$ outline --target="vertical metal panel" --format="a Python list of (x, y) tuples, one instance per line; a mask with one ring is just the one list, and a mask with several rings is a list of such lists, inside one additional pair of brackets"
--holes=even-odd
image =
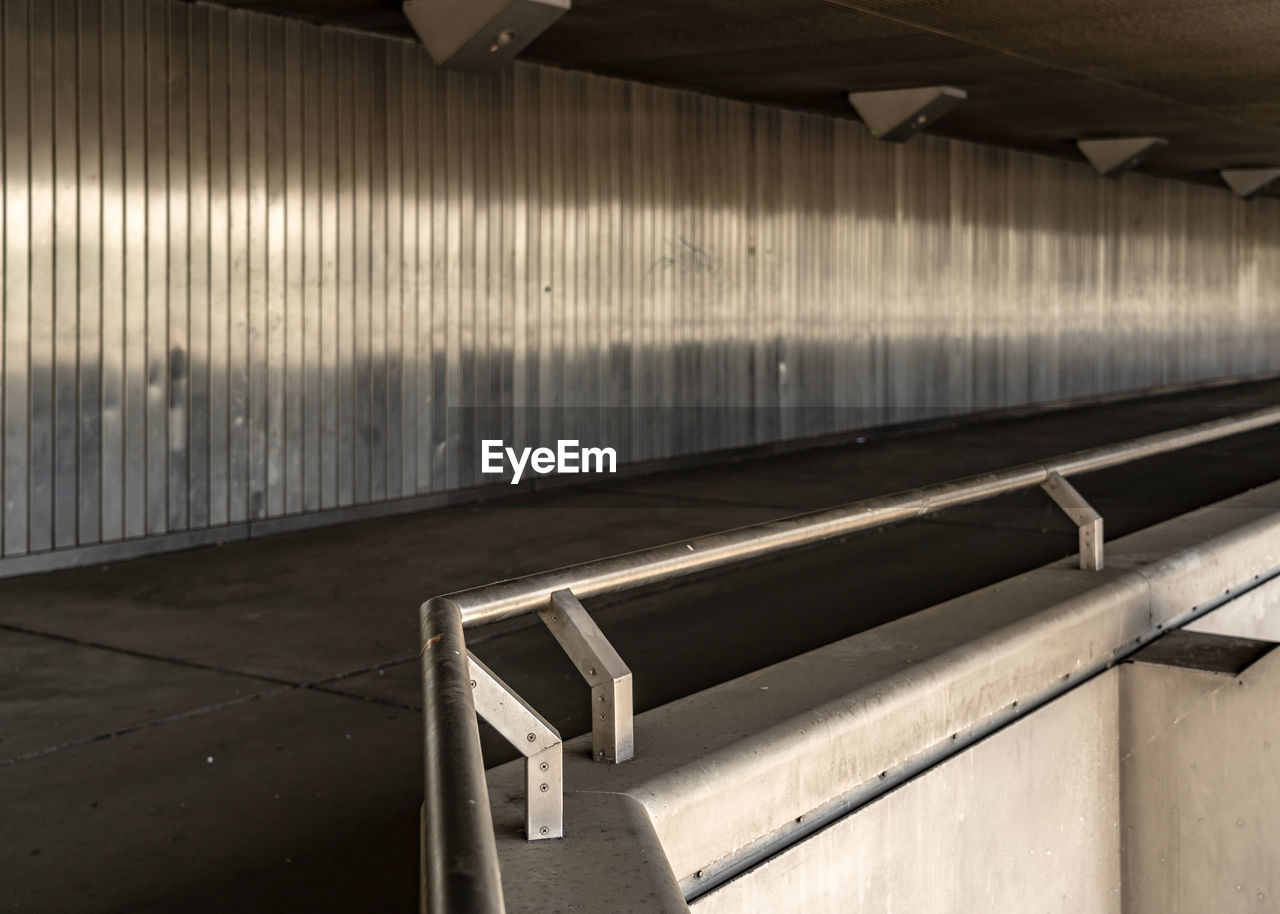
[(30, 212), (28, 97), (28, 3), (14, 2), (2, 6), (4, 47), (3, 114), (5, 224), (3, 273), (4, 307), (3, 438), (3, 538), (5, 554), (22, 554), (28, 550), (28, 399), (30, 368), (28, 353), (29, 322)]
[(50, 5), (53, 16), (53, 58), (50, 70), (53, 119), (53, 147), (52, 154), (54, 203), (53, 266), (53, 332), (50, 367), (53, 377), (53, 452), (48, 483), (53, 500), (53, 547), (67, 547), (77, 545), (78, 504), (79, 372), (79, 232), (78, 75), (78, 19), (77, 0), (60, 0)]
[(208, 433), (207, 477), (208, 523), (215, 526), (229, 522), (229, 473), (230, 323), (231, 287), (229, 181), (229, 96), (233, 86), (229, 73), (230, 48), (227, 12), (221, 9), (209, 8), (208, 34), (199, 37), (199, 43), (206, 46), (208, 64), (207, 83), (208, 270), (209, 286), (205, 303), (208, 323), (208, 337), (206, 349), (208, 388), (208, 412), (206, 422)]
[(368, 42), (367, 51), (369, 56), (367, 92), (369, 123), (362, 131), (368, 142), (369, 207), (362, 225), (368, 225), (368, 388), (366, 397), (369, 408), (361, 427), (365, 430), (363, 450), (368, 454), (368, 490), (362, 501), (383, 501), (387, 496), (388, 438), (390, 430), (388, 370), (386, 344), (388, 301), (387, 266), (388, 165), (386, 152), (390, 141), (388, 133), (387, 48), (379, 43)]
[(559, 362), (552, 335), (554, 328), (551, 317), (556, 292), (553, 282), (552, 239), (559, 230), (555, 200), (559, 199), (553, 179), (558, 160), (552, 141), (559, 123), (543, 116), (542, 100), (551, 93), (543, 89), (543, 76), (551, 77), (543, 70), (533, 70), (526, 73), (535, 86), (531, 94), (538, 128), (536, 153), (537, 171), (537, 206), (538, 212), (536, 306), (533, 310), (533, 331), (536, 341), (531, 345), (540, 355), (530, 374), (533, 395), (529, 403), (539, 406), (529, 434), (535, 440), (551, 440), (549, 421), (551, 410), (545, 407), (555, 404), (553, 369)]
[(471, 265), (462, 257), (465, 234), (462, 218), (465, 211), (463, 194), (466, 186), (461, 170), (458, 144), (449, 141), (450, 137), (462, 138), (463, 122), (462, 116), (467, 100), (462, 91), (468, 84), (464, 78), (453, 72), (440, 73), (439, 84), (442, 90), (437, 97), (439, 116), (444, 123), (437, 129), (441, 151), (438, 182), (442, 194), (432, 203), (444, 216), (444, 226), (440, 236), (444, 242), (443, 267), (445, 282), (444, 295), (434, 306), (443, 308), (444, 353), (441, 362), (445, 375), (440, 394), (444, 402), (444, 426), (438, 452), (442, 462), (444, 489), (457, 488), (459, 484), (459, 461), (455, 455), (461, 435), (459, 425), (460, 399), (463, 374), (463, 353), (460, 340), (462, 277)]
[(437, 266), (436, 224), (440, 215), (434, 206), (437, 147), (441, 141), (435, 129), (437, 73), (423, 49), (415, 48), (412, 55), (414, 60), (413, 88), (407, 100), (412, 109), (414, 152), (410, 160), (416, 171), (416, 192), (415, 196), (416, 232), (413, 265), (416, 269), (415, 316), (417, 335), (415, 343), (415, 369), (417, 377), (415, 491), (421, 493), (437, 489), (433, 479), (437, 462), (436, 452), (435, 416), (439, 409), (435, 392), (437, 365), (434, 351), (439, 300), (435, 294), (441, 279), (441, 271)]
[[(125, 537), (127, 494), (125, 453), (127, 364), (125, 359), (127, 258), (126, 203), (129, 191), (126, 169), (126, 130), (124, 46), (127, 25), (125, 4), (104, 4), (100, 6), (101, 98), (100, 162), (101, 166), (101, 288), (100, 309), (101, 331), (101, 542), (111, 542)], [(81, 542), (89, 545), (96, 541), (92, 530), (82, 525)], [(91, 453), (83, 458), (92, 463)]]
[(210, 488), (211, 420), (212, 415), (210, 353), (212, 334), (210, 302), (225, 301), (225, 289), (221, 299), (211, 296), (213, 259), (210, 181), (211, 124), (223, 124), (210, 119), (210, 57), (211, 18), (216, 14), (209, 6), (197, 5), (190, 9), (188, 31), (188, 62), (187, 171), (189, 194), (186, 244), (188, 277), (187, 348), (186, 354), (187, 412), (186, 431), (187, 461), (186, 474), (188, 527), (201, 528), (210, 524)]
[[(104, 498), (102, 454), (104, 415), (107, 410), (103, 340), (103, 306), (108, 278), (102, 261), (106, 216), (105, 187), (114, 183), (103, 167), (101, 135), (104, 129), (106, 94), (111, 91), (115, 81), (105, 79), (101, 42), (105, 31), (101, 22), (102, 10), (98, 4), (79, 4), (77, 79), (79, 94), (75, 115), (79, 140), (78, 173), (76, 177), (78, 192), (78, 281), (77, 322), (78, 338), (77, 443), (77, 502), (76, 539), (82, 543), (95, 543), (104, 538), (101, 504)], [(60, 476), (58, 485), (67, 484)]]
[(301, 224), (302, 240), (302, 286), (297, 308), (302, 324), (301, 408), (302, 414), (302, 476), (301, 485), (302, 511), (315, 511), (321, 507), (323, 460), (321, 446), (324, 396), (322, 359), (324, 302), (322, 291), (324, 282), (322, 201), (325, 190), (322, 184), (321, 124), (330, 118), (324, 103), (321, 75), (324, 62), (321, 42), (303, 34), (299, 39), (302, 54), (300, 84), (302, 180)]
[(320, 36), (319, 74), (316, 113), (320, 119), (319, 210), (316, 216), (320, 222), (320, 328), (319, 345), (320, 383), (318, 391), (320, 398), (320, 508), (334, 508), (339, 504), (340, 456), (338, 446), (340, 408), (339, 353), (340, 328), (337, 315), (343, 302), (340, 278), (346, 274), (340, 262), (339, 224), (343, 201), (339, 193), (338, 148), (338, 128), (342, 119), (343, 105), (337, 89), (340, 71), (337, 34), (330, 32)]
[(475, 109), (476, 191), (475, 197), (474, 314), (473, 347), (475, 354), (474, 390), (470, 398), (472, 424), (463, 441), (462, 466), (471, 471), (464, 484), (479, 484), (479, 441), (492, 435), (489, 426), (496, 392), (494, 384), (496, 311), (500, 304), (501, 293), (497, 280), (501, 270), (495, 237), (501, 226), (501, 193), (497, 185), (495, 165), (500, 156), (500, 138), (495, 129), (499, 119), (491, 116), (494, 90), (501, 77), (496, 75), (479, 81)]
[(396, 92), (399, 108), (393, 111), (393, 119), (398, 119), (401, 145), (396, 152), (401, 183), (399, 198), (400, 215), (399, 240), (400, 261), (396, 272), (400, 286), (400, 335), (394, 349), (398, 353), (401, 369), (401, 447), (398, 459), (400, 467), (400, 495), (407, 496), (417, 494), (419, 474), (417, 463), (419, 432), (419, 382), (418, 273), (419, 214), (417, 152), (420, 142), (417, 131), (418, 81), (418, 55), (412, 44), (401, 47), (399, 82)]
[(303, 510), (304, 462), (304, 341), (306, 316), (304, 299), (304, 151), (303, 114), (304, 110), (302, 25), (289, 21), (284, 34), (283, 148), (284, 208), (284, 311), (280, 334), (283, 338), (283, 404), (281, 457), (283, 465), (282, 513), (297, 514)]
[(354, 95), (352, 102), (351, 141), (353, 204), (350, 211), (353, 229), (351, 270), (353, 282), (352, 327), (352, 402), (350, 447), (353, 454), (353, 485), (351, 502), (361, 504), (371, 501), (371, 454), (370, 443), (372, 413), (371, 284), (372, 280), (371, 221), (372, 184), (371, 165), (372, 138), (370, 132), (372, 117), (370, 94), (375, 83), (371, 69), (374, 40), (364, 36), (352, 38), (355, 65), (349, 85)]
[(247, 119), (248, 128), (246, 170), (248, 186), (248, 225), (246, 249), (248, 264), (248, 464), (248, 515), (250, 519), (267, 518), (270, 477), (280, 469), (269, 465), (268, 431), (270, 376), (271, 368), (268, 364), (271, 260), (274, 252), (271, 232), (272, 204), (269, 191), (278, 175), (272, 171), (267, 147), (269, 132), (273, 130), (271, 77), (276, 65), (268, 49), (271, 27), (279, 22), (254, 16), (246, 16)]
[(250, 302), (251, 280), (250, 180), (261, 180), (261, 171), (250, 171), (249, 158), (250, 85), (249, 72), (249, 15), (235, 11), (228, 13), (227, 63), (228, 105), (226, 154), (228, 198), (228, 290), (226, 322), (228, 339), (226, 376), (228, 413), (227, 476), (228, 520), (233, 523), (245, 521), (250, 515), (250, 370)]
[(420, 192), (420, 206), (430, 217), (429, 223), (420, 218), (420, 228), (426, 228), (430, 239), (427, 282), (420, 283), (421, 306), (420, 319), (430, 335), (424, 334), (423, 342), (429, 361), (424, 418), (428, 419), (425, 447), (429, 460), (425, 468), (426, 490), (442, 491), (446, 489), (447, 411), (447, 308), (445, 296), (448, 263), (445, 224), (447, 213), (444, 178), (446, 138), (444, 116), (446, 109), (447, 75), (426, 62), (423, 52), (419, 52), (419, 69), (423, 73), (422, 108), (419, 119), (419, 134), (423, 146), (419, 160), (422, 173), (429, 185)]
[(385, 304), (382, 347), (385, 361), (385, 467), (384, 498), (395, 498), (409, 493), (403, 490), (402, 439), (405, 430), (404, 401), (404, 362), (407, 347), (403, 324), (402, 300), (405, 271), (401, 248), (406, 239), (404, 216), (406, 204), (401, 165), (403, 118), (402, 102), (404, 45), (388, 47), (384, 95), (385, 143), (383, 147), (383, 159), (385, 163), (385, 205), (383, 230), (385, 249), (382, 268), (385, 286)]
[(355, 236), (353, 162), (354, 139), (352, 95), (353, 73), (352, 36), (342, 35), (336, 39), (337, 81), (335, 88), (337, 117), (333, 139), (335, 178), (336, 293), (333, 308), (334, 317), (333, 368), (336, 376), (335, 403), (335, 431), (330, 445), (334, 454), (337, 474), (334, 505), (350, 505), (354, 499), (354, 389), (356, 366), (354, 343), (355, 258), (353, 248)]
[(3, 318), (0, 322), (0, 556), (18, 555), (374, 502), (480, 484), (478, 438), (493, 433), (527, 446), (570, 435), (638, 460), (830, 432), (889, 421), (1280, 368), (1280, 204), (1133, 175), (1102, 182), (1085, 166), (922, 136), (903, 148), (874, 143), (858, 124), (524, 65), (485, 78), (436, 71), (418, 45), (173, 0), (8, 0), (0, 8), (0, 206)]
[[(514, 143), (515, 117), (501, 117), (497, 128), (495, 169), (501, 188), (501, 231), (495, 235), (495, 256), (499, 261), (498, 274), (490, 288), (497, 287), (499, 302), (496, 312), (498, 324), (494, 336), (500, 350), (494, 368), (495, 389), (491, 406), (495, 415), (486, 430), (486, 435), (514, 441), (513, 411), (508, 405), (514, 403), (515, 340), (516, 322), (514, 310), (516, 277), (515, 258), (515, 243), (516, 220), (514, 161), (516, 154)], [(502, 72), (495, 88), (494, 103), (497, 110), (514, 112), (514, 73), (509, 67)]]
[(449, 488), (464, 487), (471, 483), (472, 469), (467, 459), (475, 431), (473, 406), (476, 402), (477, 349), (476, 328), (477, 299), (476, 286), (486, 278), (476, 273), (477, 222), (483, 223), (487, 214), (476, 207), (482, 191), (477, 174), (476, 160), (481, 151), (476, 149), (476, 131), (478, 82), (450, 72), (447, 82), (455, 89), (450, 98), (451, 123), (458, 125), (449, 133), (462, 141), (456, 145), (451, 144), (448, 153), (451, 160), (449, 179), (452, 185), (450, 205), (457, 208), (456, 230), (451, 223), (450, 230), (458, 233), (457, 257), (449, 256), (451, 294), (449, 322), (450, 334), (449, 367), (457, 366), (457, 374), (449, 379), (450, 426), (447, 452)]
[(28, 85), (31, 103), (28, 111), (29, 169), (30, 174), (28, 297), (29, 319), (28, 350), (29, 365), (28, 492), (28, 550), (34, 552), (49, 549), (53, 543), (54, 500), (53, 495), (55, 412), (54, 402), (56, 229), (54, 88), (58, 81), (54, 72), (55, 25), (53, 4), (36, 2), (30, 5), (30, 38), (28, 46)]
[(337, 495), (333, 505), (345, 506), (354, 503), (355, 452), (353, 412), (355, 404), (355, 375), (358, 369), (354, 350), (356, 278), (354, 274), (356, 263), (353, 247), (357, 230), (354, 216), (355, 186), (353, 173), (355, 138), (352, 90), (355, 78), (353, 49), (355, 38), (348, 34), (341, 34), (335, 37), (334, 59), (336, 66), (336, 127), (333, 139), (336, 156), (335, 230), (337, 237), (337, 251), (334, 351), (335, 371), (337, 376), (336, 401), (336, 432), (332, 443), (337, 465)]
[(192, 236), (190, 219), (192, 198), (195, 193), (189, 182), (188, 135), (192, 106), (189, 91), (187, 50), (189, 5), (166, 5), (168, 16), (166, 42), (167, 97), (165, 101), (167, 182), (164, 218), (167, 224), (167, 289), (162, 292), (168, 307), (164, 390), (166, 403), (165, 427), (167, 431), (167, 486), (161, 496), (168, 509), (166, 529), (181, 530), (189, 527), (189, 440), (190, 350), (189, 341), (190, 295), (194, 280), (188, 243)]
[(146, 497), (143, 514), (148, 535), (168, 531), (169, 399), (169, 293), (181, 287), (169, 288), (169, 169), (180, 169), (181, 165), (168, 157), (168, 15), (171, 5), (165, 0), (149, 0), (145, 5), (144, 54), (143, 128), (139, 134), (145, 205), (145, 227), (140, 239), (143, 287), (140, 335), (142, 380), (145, 400), (142, 431)]
[(288, 364), (288, 326), (287, 315), (289, 287), (287, 200), (288, 101), (287, 97), (288, 57), (285, 42), (285, 21), (272, 17), (264, 21), (265, 79), (265, 130), (262, 138), (265, 163), (265, 277), (261, 337), (256, 364), (263, 387), (262, 401), (265, 405), (261, 423), (265, 449), (264, 515), (274, 517), (284, 514), (288, 469), (286, 446), (286, 391)]

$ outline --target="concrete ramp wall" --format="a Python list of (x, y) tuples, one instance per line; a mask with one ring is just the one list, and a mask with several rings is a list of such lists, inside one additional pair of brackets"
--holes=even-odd
[(697, 900), (691, 907), (698, 914), (742, 914), (746, 912), (884, 912), (888, 914), (966, 914), (1025, 911), (1121, 914), (1119, 753), (1116, 735), (1119, 721), (1117, 675), (1113, 670), (1062, 697)]
[[(667, 909), (705, 911), (1101, 912), (1254, 911), (1280, 891), (1279, 837), (1280, 785), (1272, 748), (1280, 739), (1266, 712), (1280, 697), (1280, 665), (1269, 641), (1180, 628), (1195, 619), (1203, 629), (1262, 599), (1280, 570), (1280, 484), (1272, 484), (1108, 544), (1108, 570), (1085, 573), (1067, 559), (643, 714), (636, 719), (637, 759), (619, 767), (591, 763), (588, 739), (566, 743), (566, 839), (529, 844), (518, 831), (522, 776), (518, 763), (489, 772), (510, 910), (574, 910), (566, 891), (578, 902), (618, 884), (615, 873), (580, 866), (603, 833), (599, 822), (574, 820), (570, 807), (595, 794), (624, 795), (648, 812), (642, 868)], [(610, 895), (611, 910), (656, 910), (652, 897), (640, 906)], [(525, 906), (519, 892), (541, 885)]]
[[(1269, 642), (1236, 642), (1210, 635), (1179, 647), (1183, 661), (1142, 656), (1113, 668), (698, 899), (690, 906), (694, 912), (799, 911), (947, 912), (1113, 912), (1117, 914), (1184, 914), (1273, 911), (1280, 893), (1280, 727), (1274, 711), (1280, 699), (1280, 659)], [(1213, 668), (1192, 656), (1205, 645), (1268, 653), (1242, 670)]]

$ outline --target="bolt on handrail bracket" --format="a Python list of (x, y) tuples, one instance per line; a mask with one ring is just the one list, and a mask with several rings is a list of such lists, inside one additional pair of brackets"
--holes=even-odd
[(593, 759), (620, 764), (634, 758), (634, 739), (632, 674), (628, 667), (570, 589), (552, 592), (548, 607), (539, 611), (539, 616), (591, 687), (591, 707)]
[(476, 712), (525, 757), (526, 800), (525, 805), (526, 835), (529, 841), (563, 837), (563, 762), (562, 743), (559, 732), (468, 650), (471, 684)]
[(1104, 566), (1104, 545), (1103, 518), (1071, 484), (1057, 472), (1050, 471), (1048, 477), (1041, 487), (1078, 527), (1080, 568), (1084, 570), (1102, 570)]

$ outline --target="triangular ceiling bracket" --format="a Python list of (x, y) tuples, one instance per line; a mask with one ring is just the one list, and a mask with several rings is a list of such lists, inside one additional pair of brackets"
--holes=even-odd
[(967, 99), (967, 92), (948, 85), (867, 92), (850, 92), (847, 99), (877, 139), (892, 142), (904, 142)]
[(1123, 138), (1080, 140), (1077, 144), (1081, 152), (1103, 177), (1113, 177), (1135, 166), (1156, 152), (1168, 146), (1168, 141), (1159, 137), (1129, 137)]
[(1247, 200), (1263, 192), (1280, 178), (1280, 168), (1248, 168), (1246, 169), (1222, 169), (1220, 174), (1225, 183), (1241, 198)]
[(443, 67), (474, 72), (491, 72), (501, 68), (534, 40), (570, 8), (571, 0), (406, 0), (402, 6), (405, 15), (425, 46), (435, 63)]

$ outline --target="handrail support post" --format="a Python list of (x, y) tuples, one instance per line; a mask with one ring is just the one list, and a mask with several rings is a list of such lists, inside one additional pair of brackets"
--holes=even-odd
[(474, 702), (477, 713), (525, 757), (526, 803), (526, 835), (529, 841), (563, 837), (563, 755), (561, 738), (557, 730), (522, 699), (491, 670), (468, 651), (468, 658)]
[(540, 617), (591, 687), (591, 712), (594, 760), (621, 764), (634, 758), (634, 735), (632, 679), (631, 671), (570, 589), (552, 592), (548, 606), (539, 612)]
[(1082, 570), (1102, 570), (1104, 566), (1104, 519), (1073, 486), (1056, 471), (1049, 470), (1048, 477), (1041, 487), (1078, 527), (1079, 547), (1079, 563)]

